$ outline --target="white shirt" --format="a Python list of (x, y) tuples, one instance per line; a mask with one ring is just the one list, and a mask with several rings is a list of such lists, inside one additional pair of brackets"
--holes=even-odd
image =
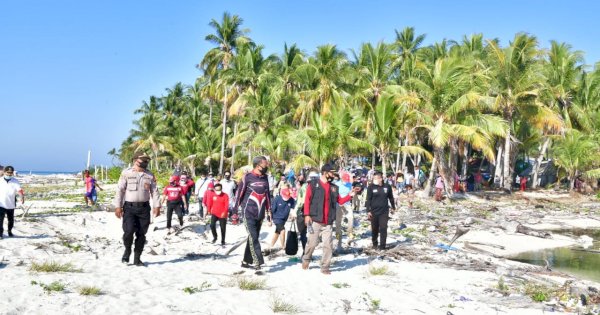
[(11, 210), (16, 208), (16, 197), (18, 193), (22, 191), (22, 189), (18, 180), (12, 177), (8, 182), (2, 177), (0, 177), (0, 207), (6, 209)]
[(233, 194), (235, 189), (237, 185), (236, 185), (235, 181), (232, 180), (222, 179), (220, 182), (222, 186), (222, 191), (228, 195), (229, 197), (230, 203), (233, 201), (235, 201), (235, 197)]
[(212, 179), (210, 178), (204, 178), (206, 179), (199, 178), (196, 182), (195, 194), (200, 198), (204, 198), (203, 197), (207, 189), (210, 182), (212, 182)]
[(406, 175), (405, 173), (405, 184), (408, 185), (408, 184), (412, 185), (412, 182), (414, 177), (411, 173), (407, 173)]

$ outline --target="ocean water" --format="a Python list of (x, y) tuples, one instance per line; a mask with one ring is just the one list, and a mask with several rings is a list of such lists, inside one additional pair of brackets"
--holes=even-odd
[(76, 171), (43, 171), (23, 170), (17, 170), (17, 174), (22, 176), (29, 175), (76, 175), (80, 172)]

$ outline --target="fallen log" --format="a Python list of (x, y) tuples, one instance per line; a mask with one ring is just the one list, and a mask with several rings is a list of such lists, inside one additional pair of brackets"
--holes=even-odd
[(538, 231), (530, 228), (521, 224), (520, 223), (517, 227), (516, 232), (519, 233), (536, 237), (543, 238), (552, 238), (551, 233), (544, 231)]

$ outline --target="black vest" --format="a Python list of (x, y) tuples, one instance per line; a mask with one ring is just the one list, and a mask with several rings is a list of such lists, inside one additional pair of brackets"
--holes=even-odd
[[(309, 212), (310, 216), (314, 222), (323, 222), (324, 212), (325, 194), (325, 190), (321, 183), (319, 177), (310, 181), (309, 183), (311, 190), (311, 198), (309, 202)], [(338, 187), (334, 184), (330, 182), (330, 187), (329, 191), (330, 195), (329, 200), (329, 211), (327, 221), (327, 225), (331, 225), (335, 221), (336, 217), (337, 202), (339, 194)]]

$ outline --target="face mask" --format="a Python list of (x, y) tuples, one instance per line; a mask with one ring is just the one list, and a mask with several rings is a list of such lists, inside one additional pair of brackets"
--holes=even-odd
[(221, 195), (222, 193), (222, 191), (220, 190), (215, 190), (215, 192), (217, 195)]
[(373, 180), (373, 184), (377, 185), (381, 185), (381, 180)]
[(335, 177), (332, 177), (326, 176), (326, 178), (329, 183), (333, 182), (334, 178)]
[(268, 168), (269, 167), (263, 167), (261, 166), (259, 170), (260, 174), (263, 175), (267, 174)]
[(175, 186), (178, 184), (175, 182), (170, 183), (171, 186)]
[(148, 162), (146, 161), (142, 161), (144, 162), (141, 162), (138, 164), (140, 168), (146, 169), (148, 165)]
[(231, 176), (230, 175), (226, 175), (225, 178), (225, 179), (229, 180)]
[(13, 177), (14, 176), (6, 175), (4, 177), (5, 180), (11, 180)]

